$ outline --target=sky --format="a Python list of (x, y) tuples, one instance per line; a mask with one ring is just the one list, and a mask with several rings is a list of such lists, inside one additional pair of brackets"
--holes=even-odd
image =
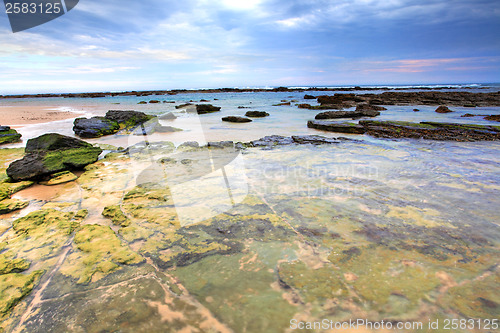
[(0, 4), (0, 94), (142, 90), (235, 87), (365, 85), (473, 83), (500, 82), (500, 2), (496, 0), (250, 0), (137, 0), (80, 0), (79, 4), (68, 13), (50, 22), (22, 32), (12, 33), (7, 16)]

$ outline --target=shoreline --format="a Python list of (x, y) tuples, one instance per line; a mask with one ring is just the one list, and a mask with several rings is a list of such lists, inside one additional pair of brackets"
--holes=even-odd
[(32, 106), (0, 106), (0, 113), (1, 125), (7, 125), (13, 128), (21, 128), (28, 125), (47, 123), (74, 118), (85, 115), (85, 111), (65, 111), (57, 110), (58, 107)]

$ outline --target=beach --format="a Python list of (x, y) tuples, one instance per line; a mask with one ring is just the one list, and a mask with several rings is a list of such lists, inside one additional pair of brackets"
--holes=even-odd
[[(140, 331), (288, 332), (295, 325), (330, 324), (321, 331), (331, 331), (352, 320), (362, 319), (374, 323), (408, 324), (406, 333), (428, 328), (429, 322), (476, 319), (475, 323), (491, 325), (491, 319), (498, 315), (498, 281), (500, 170), (499, 123), (483, 118), (500, 113), (499, 101), (486, 95), (460, 96), (432, 91), (435, 99), (448, 102), (450, 112), (440, 113), (428, 95), (416, 104), (393, 94), (374, 106), (370, 99), (381, 99), (385, 89), (361, 91), (350, 97), (351, 91), (324, 91), (288, 89), (284, 91), (230, 92), (198, 92), (168, 95), (50, 98), (51, 109), (46, 98), (0, 99), (0, 105), (23, 104), (15, 106), (0, 106), (9, 115), (1, 124), (14, 126), (22, 135), (22, 141), (3, 145), (0, 151), (0, 204), (17, 208), (0, 216), (0, 269), (8, 271), (0, 277), (6, 296), (0, 303), (1, 328), (9, 332)], [(362, 134), (334, 132), (307, 127), (311, 121), (326, 121), (331, 126), (346, 123), (366, 129)], [(72, 119), (80, 116), (88, 119), (77, 136)], [(229, 116), (253, 120), (242, 124), (221, 120)], [(375, 332), (373, 326), (357, 325), (355, 332)], [(321, 112), (331, 112), (324, 117), (345, 117), (314, 120)], [(260, 111), (259, 117), (246, 116), (248, 111)], [(34, 118), (32, 123), (16, 123), (24, 118)], [(497, 93), (498, 87), (487, 87), (488, 92)]]

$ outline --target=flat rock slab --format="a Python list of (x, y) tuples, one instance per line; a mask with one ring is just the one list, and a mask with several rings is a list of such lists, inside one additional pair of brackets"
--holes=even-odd
[(357, 134), (364, 134), (367, 130), (361, 125), (350, 123), (341, 123), (337, 122), (321, 121), (316, 120), (314, 121), (308, 121), (307, 127), (327, 131), (340, 133)]
[(73, 173), (69, 171), (64, 171), (52, 175), (50, 180), (40, 182), (40, 184), (48, 186), (58, 185), (61, 184), (76, 180), (78, 177)]
[(252, 122), (252, 120), (248, 118), (237, 116), (228, 116), (222, 118), (222, 121), (228, 122), (239, 123), (245, 123)]

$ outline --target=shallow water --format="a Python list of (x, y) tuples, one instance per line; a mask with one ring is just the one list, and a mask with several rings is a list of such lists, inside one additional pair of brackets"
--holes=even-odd
[[(222, 112), (198, 117), (182, 113), (171, 125), (186, 128), (185, 132), (147, 136), (151, 146), (137, 145), (126, 154), (111, 153), (86, 169), (76, 181), (51, 187), (37, 184), (15, 194), (13, 198), (30, 202), (29, 207), (1, 217), (0, 236), (0, 263), (21, 258), (31, 263), (28, 270), (1, 275), (0, 327), (12, 332), (291, 332), (291, 321), (341, 323), (359, 319), (390, 322), (424, 323), (423, 329), (393, 330), (399, 332), (444, 331), (445, 320), (474, 318), (482, 324), (500, 315), (500, 273), (498, 263), (500, 235), (500, 142), (457, 143), (420, 140), (385, 140), (353, 135), (359, 140), (330, 145), (285, 146), (267, 150), (254, 148), (238, 151), (231, 149), (174, 149), (182, 141), (249, 140), (272, 134), (321, 134), (305, 128), (305, 122), (317, 113), (288, 106), (272, 107), (282, 99), (293, 99), (290, 94), (262, 93), (260, 97), (247, 94), (151, 96), (179, 101), (219, 98), (212, 104), (224, 107)], [(471, 121), (458, 116), (472, 109), (456, 108), (456, 114), (437, 115), (429, 106), (416, 113), (405, 107), (390, 107), (379, 119), (459, 121)], [(248, 124), (221, 124), (220, 117), (227, 114), (243, 114), (248, 110), (270, 111), (271, 117)], [(49, 124), (28, 126), (21, 129), (25, 139), (52, 130), (70, 134), (72, 120)], [(127, 146), (145, 138), (138, 136), (113, 136), (92, 141)], [(22, 156), (22, 150), (1, 150), (0, 180), (9, 162)], [(87, 102), (92, 114), (103, 113), (110, 107), (106, 98)], [(127, 221), (118, 222), (102, 215), (106, 207), (119, 207)], [(120, 99), (120, 108), (142, 110), (136, 101), (143, 98)], [(164, 113), (176, 104), (144, 105), (149, 112)], [(499, 108), (479, 108), (472, 112), (494, 114)], [(439, 330), (428, 329), (428, 321), (439, 321)], [(460, 329), (456, 332), (483, 332), (476, 327)], [(377, 331), (360, 325), (355, 332)], [(16, 305), (11, 309), (2, 308), (6, 300)], [(237, 109), (238, 105), (251, 105), (253, 109)], [(63, 100), (71, 104), (82, 101)]]

